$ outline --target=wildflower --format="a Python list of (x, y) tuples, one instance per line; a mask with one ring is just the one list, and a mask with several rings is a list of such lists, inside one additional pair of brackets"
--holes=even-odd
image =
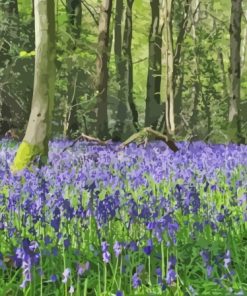
[(140, 286), (141, 284), (141, 278), (140, 280), (139, 276), (137, 272), (132, 276), (132, 283), (134, 288), (136, 288)]
[(153, 249), (153, 243), (151, 239), (149, 240), (148, 240), (147, 244), (143, 249), (144, 253), (149, 256), (151, 253)]
[(228, 268), (230, 263), (231, 263), (230, 251), (228, 249), (224, 257), (224, 267), (227, 269)]
[(70, 286), (69, 293), (69, 294), (73, 294), (75, 291), (74, 287), (72, 286)]
[(110, 254), (108, 250), (109, 244), (106, 242), (102, 242), (101, 245), (102, 253), (103, 257), (103, 261), (106, 263), (109, 263), (110, 261)]
[(171, 285), (176, 279), (177, 278), (176, 273), (174, 269), (175, 269), (176, 261), (176, 257), (173, 255), (171, 255), (168, 260), (168, 270), (166, 276), (166, 283), (169, 285)]
[(116, 296), (124, 296), (124, 293), (121, 291), (117, 291), (116, 294)]
[(122, 250), (122, 244), (117, 241), (113, 244), (115, 245), (113, 247), (115, 254), (116, 258), (117, 257), (121, 254)]
[(70, 277), (71, 271), (71, 269), (70, 268), (66, 268), (63, 273), (63, 278), (62, 282), (65, 283), (67, 282), (69, 277)]
[(82, 264), (78, 264), (77, 267), (77, 274), (80, 276), (84, 274), (88, 269), (89, 271), (90, 265), (91, 264), (87, 261), (86, 263)]
[(166, 277), (166, 281), (169, 286), (170, 284), (171, 286), (172, 282), (176, 281), (176, 273), (172, 268), (168, 270)]
[(56, 282), (58, 279), (56, 275), (54, 274), (53, 273), (50, 277), (50, 281), (52, 282)]
[(70, 239), (68, 238), (64, 240), (64, 247), (65, 249), (69, 248), (70, 244)]

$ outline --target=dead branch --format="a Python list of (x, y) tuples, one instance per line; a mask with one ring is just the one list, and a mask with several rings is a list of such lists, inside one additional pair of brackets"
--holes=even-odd
[(68, 148), (72, 148), (79, 140), (84, 140), (88, 141), (95, 142), (101, 145), (106, 145), (107, 143), (107, 141), (103, 141), (97, 138), (90, 136), (87, 135), (83, 133), (75, 139), (72, 144), (64, 148), (62, 152), (66, 151)]
[[(177, 152), (179, 150), (175, 143), (170, 137), (159, 132), (149, 127), (146, 127), (140, 131), (130, 136), (127, 140), (120, 144), (118, 148), (122, 149), (132, 142), (139, 142), (139, 145), (143, 143), (144, 143), (145, 148), (148, 141), (149, 140), (153, 138), (156, 140), (160, 140), (166, 143), (166, 144), (173, 152)], [(109, 141), (104, 141), (94, 137), (86, 135), (87, 134), (82, 133), (81, 135), (74, 140), (72, 144), (64, 148), (62, 152), (66, 151), (68, 148), (72, 148), (79, 140), (84, 140), (88, 141), (95, 142), (101, 145), (107, 145)]]
[(156, 140), (161, 140), (166, 143), (169, 148), (174, 152), (176, 152), (179, 150), (174, 141), (167, 136), (149, 127), (147, 127), (142, 130), (136, 133), (131, 136), (119, 146), (120, 149), (123, 148), (132, 142), (139, 140), (141, 140), (141, 144), (142, 142), (146, 144), (148, 140), (148, 139), (153, 137)]

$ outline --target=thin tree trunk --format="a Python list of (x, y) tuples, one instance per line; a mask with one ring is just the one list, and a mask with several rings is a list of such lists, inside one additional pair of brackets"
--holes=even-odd
[(82, 13), (81, 0), (67, 0), (67, 13), (69, 18), (70, 30), (72, 34), (75, 39), (79, 39), (80, 37), (81, 31), (81, 27)]
[(96, 90), (98, 91), (97, 102), (97, 137), (102, 138), (108, 137), (108, 125), (107, 102), (107, 96), (108, 74), (108, 66), (109, 44), (109, 34), (110, 22), (112, 6), (112, 0), (103, 0), (101, 5), (101, 9), (99, 23), (98, 51), (97, 59), (96, 64)]
[(34, 86), (31, 112), (25, 136), (18, 150), (11, 169), (15, 171), (21, 170), (29, 165), (36, 156), (40, 157), (40, 160), (42, 164), (47, 160), (48, 154), (48, 145), (51, 129), (51, 122), (54, 96), (55, 76), (55, 13), (54, 0), (35, 0), (35, 45), (36, 49), (35, 64)]
[(115, 55), (116, 73), (116, 79), (119, 87), (118, 94), (118, 99), (119, 101), (117, 111), (117, 115), (116, 124), (114, 129), (113, 138), (115, 140), (121, 140), (124, 128), (126, 117), (127, 119), (127, 103), (124, 94), (126, 86), (125, 77), (125, 63), (123, 59), (122, 52), (123, 37), (122, 30), (122, 24), (124, 9), (124, 5), (123, 0), (116, 0), (115, 23), (115, 28), (114, 33), (115, 31), (114, 51)]
[[(229, 107), (229, 91), (228, 93), (229, 87), (229, 81), (227, 75), (227, 73), (225, 69), (224, 60), (222, 49), (219, 49), (218, 54), (219, 61), (222, 73), (222, 82), (223, 86), (222, 93), (223, 103), (227, 101)], [(228, 116), (227, 108), (225, 113), (224, 111), (224, 117), (226, 121), (227, 119), (227, 114)]]
[(191, 30), (192, 36), (194, 43), (194, 70), (192, 92), (192, 100), (193, 104), (192, 115), (189, 121), (189, 125), (191, 129), (193, 134), (194, 134), (194, 129), (197, 123), (198, 113), (197, 107), (198, 107), (200, 91), (201, 87), (199, 81), (199, 64), (196, 50), (197, 46), (196, 27), (197, 12), (195, 15), (191, 15)]
[[(246, 54), (247, 38), (247, 26), (245, 23), (245, 27), (244, 29), (242, 45), (241, 52), (241, 74), (243, 73), (245, 65), (246, 59)], [(247, 19), (247, 11), (246, 9), (243, 13), (245, 17), (246, 21)]]
[[(75, 133), (79, 130), (79, 124), (77, 116), (77, 108), (78, 104), (77, 95), (77, 81), (78, 81), (77, 77), (78, 73), (73, 64), (71, 68), (68, 72), (67, 83), (67, 97), (68, 95), (67, 101), (68, 101), (66, 110), (66, 114), (65, 118), (66, 122), (64, 124), (65, 128), (64, 133), (65, 136), (73, 137)], [(82, 13), (81, 0), (67, 0), (67, 14), (68, 18), (67, 31), (74, 38), (74, 42), (71, 47), (71, 41), (70, 39), (67, 48), (68, 51), (73, 51), (76, 47), (76, 41), (80, 38)]]
[(132, 51), (131, 46), (132, 48), (132, 33), (133, 27), (132, 22), (133, 24), (132, 17), (132, 9), (134, 1), (135, 0), (127, 0), (126, 14), (125, 21), (125, 25), (123, 43), (122, 51), (123, 53), (123, 60), (125, 63), (125, 79), (127, 86), (125, 90), (125, 96), (129, 104), (130, 109), (132, 114), (132, 121), (134, 126), (138, 131), (138, 113), (134, 102), (133, 91), (133, 70)]
[(149, 39), (149, 61), (147, 81), (147, 95), (146, 99), (145, 120), (145, 126), (150, 127), (156, 129), (160, 115), (160, 107), (161, 100), (160, 96), (161, 76), (161, 61), (162, 39), (162, 33), (164, 25), (160, 26), (160, 7), (159, 0), (151, 0), (150, 3), (152, 15), (152, 19), (150, 28)]
[(229, 30), (230, 36), (230, 68), (231, 86), (231, 90), (229, 112), (229, 139), (232, 141), (242, 142), (243, 141), (241, 133), (241, 127), (240, 104), (240, 87), (241, 65), (240, 51), (241, 41), (241, 28), (242, 6), (242, 0), (232, 0), (231, 13), (231, 17)]
[(180, 123), (180, 113), (182, 110), (182, 85), (184, 77), (183, 78), (183, 73), (181, 67), (181, 57), (182, 45), (184, 41), (188, 24), (188, 21), (189, 9), (191, 5), (192, 0), (186, 0), (184, 6), (184, 12), (182, 21), (180, 23), (179, 27), (179, 31), (176, 42), (176, 46), (174, 54), (174, 59), (173, 66), (174, 64), (173, 75), (173, 84), (174, 102), (175, 124), (177, 127)]
[(165, 36), (166, 48), (166, 63), (167, 67), (166, 74), (166, 123), (167, 133), (171, 135), (175, 134), (175, 127), (174, 104), (174, 90), (173, 81), (174, 59), (173, 42), (172, 23), (172, 10), (173, 0), (165, 0), (166, 6), (165, 24), (166, 28)]

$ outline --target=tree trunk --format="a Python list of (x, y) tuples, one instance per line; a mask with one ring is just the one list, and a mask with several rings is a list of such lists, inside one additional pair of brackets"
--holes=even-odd
[(102, 0), (100, 16), (99, 21), (99, 27), (98, 48), (98, 52), (96, 64), (96, 90), (98, 91), (97, 102), (97, 137), (102, 138), (108, 137), (108, 125), (107, 102), (107, 96), (108, 74), (108, 66), (109, 44), (109, 34), (110, 22), (112, 6), (112, 0)]
[(150, 3), (152, 15), (152, 18), (149, 35), (149, 61), (147, 81), (147, 95), (146, 99), (145, 122), (145, 126), (150, 127), (156, 129), (158, 122), (158, 120), (161, 114), (160, 105), (161, 101), (160, 97), (161, 75), (161, 59), (162, 39), (163, 23), (160, 27), (160, 9), (159, 0), (151, 0)]
[(122, 36), (122, 23), (124, 8), (123, 0), (116, 0), (115, 23), (115, 28), (114, 33), (115, 31), (114, 51), (115, 55), (116, 75), (116, 79), (119, 87), (118, 94), (118, 98), (119, 102), (118, 104), (116, 124), (114, 130), (112, 138), (117, 141), (121, 140), (124, 128), (126, 117), (127, 119), (127, 102), (124, 95), (125, 89), (127, 86), (125, 80), (125, 63), (123, 59), (122, 52), (123, 37)]
[[(79, 130), (79, 124), (77, 116), (77, 109), (78, 103), (77, 96), (78, 98), (77, 91), (77, 84), (78, 80), (77, 77), (78, 73), (73, 64), (68, 71), (67, 86), (67, 93), (68, 99), (66, 116), (66, 121), (64, 125), (66, 128), (64, 134), (72, 138), (75, 133)], [(82, 9), (80, 0), (67, 0), (67, 9), (68, 21), (67, 30), (69, 34), (71, 34), (74, 39), (74, 43), (71, 47), (71, 41), (70, 39), (67, 47), (68, 53), (76, 48), (76, 42), (80, 37), (81, 29)]]
[(174, 59), (173, 42), (172, 23), (172, 8), (173, 0), (165, 0), (166, 4), (165, 25), (166, 29), (165, 33), (166, 51), (166, 63), (167, 67), (166, 78), (166, 123), (167, 133), (171, 135), (175, 134), (175, 126), (174, 103), (174, 90), (173, 81)]
[(125, 21), (125, 25), (123, 43), (122, 51), (123, 53), (123, 60), (125, 64), (124, 69), (125, 67), (125, 75), (124, 73), (126, 83), (125, 94), (125, 99), (128, 103), (132, 114), (132, 118), (133, 124), (136, 129), (138, 129), (138, 113), (134, 102), (133, 91), (133, 69), (132, 52), (131, 48), (132, 44), (132, 9), (134, 1), (135, 0), (127, 0), (126, 14)]
[(231, 86), (231, 90), (229, 110), (229, 140), (238, 142), (239, 143), (244, 141), (241, 134), (240, 101), (240, 87), (241, 65), (240, 51), (241, 39), (241, 28), (242, 6), (242, 0), (232, 0), (231, 13), (231, 17), (229, 30), (230, 36), (230, 68)]
[(25, 136), (18, 150), (12, 166), (12, 171), (18, 171), (23, 169), (29, 165), (36, 157), (40, 157), (40, 164), (44, 164), (48, 157), (48, 145), (51, 129), (51, 120), (53, 107), (55, 78), (55, 13), (54, 0), (35, 0), (35, 50), (36, 54), (35, 59), (35, 71), (33, 96), (30, 116)]
[[(4, 1), (0, 1), (0, 9), (2, 10), (4, 18), (8, 21), (9, 27), (6, 31), (1, 30), (1, 34), (0, 39), (2, 39), (0, 46), (0, 68), (7, 69), (12, 60), (11, 56), (9, 52), (11, 48), (11, 42), (15, 43), (15, 39), (18, 39), (19, 27), (19, 20), (18, 5), (17, 0), (6, 0)], [(11, 96), (9, 92), (9, 87), (8, 83), (4, 83), (1, 85), (0, 83), (0, 136), (4, 136), (7, 131), (12, 127), (13, 127), (11, 121), (12, 116), (11, 111), (16, 111), (15, 105)]]
[(180, 123), (180, 113), (182, 110), (182, 84), (184, 79), (183, 74), (181, 68), (181, 59), (182, 45), (184, 41), (186, 33), (188, 22), (189, 9), (191, 5), (192, 0), (186, 0), (184, 5), (184, 9), (183, 18), (180, 23), (179, 26), (179, 30), (178, 35), (176, 41), (176, 49), (175, 47), (173, 66), (174, 66), (173, 73), (173, 84), (174, 102), (175, 124), (177, 127)]
[(128, 119), (131, 111), (132, 117), (132, 121), (135, 129), (138, 129), (138, 112), (137, 112), (133, 97), (133, 73), (132, 54), (131, 50), (132, 36), (132, 11), (133, 1), (127, 1), (126, 13), (125, 18), (124, 32), (122, 35), (122, 22), (124, 9), (123, 0), (118, 0), (116, 4), (115, 36), (115, 53), (117, 76), (117, 81), (119, 85), (118, 98), (119, 101), (117, 113), (117, 119), (113, 136), (113, 140), (121, 140), (125, 137), (124, 130), (126, 133), (126, 122)]
[(79, 39), (80, 38), (81, 28), (82, 10), (81, 4), (81, 0), (67, 0), (67, 13), (69, 18), (69, 22), (72, 34), (75, 39)]

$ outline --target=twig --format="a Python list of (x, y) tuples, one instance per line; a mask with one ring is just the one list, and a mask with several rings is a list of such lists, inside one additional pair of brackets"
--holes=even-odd
[(99, 23), (95, 15), (90, 8), (90, 5), (85, 1), (81, 1), (82, 5), (86, 8), (92, 17), (94, 21), (97, 26), (99, 25)]

